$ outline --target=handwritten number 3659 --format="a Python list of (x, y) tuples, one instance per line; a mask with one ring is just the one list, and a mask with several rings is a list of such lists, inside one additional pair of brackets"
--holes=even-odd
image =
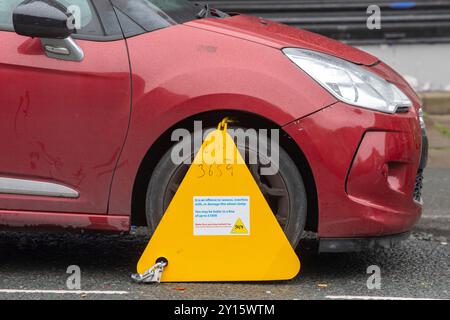
[(201, 173), (198, 177), (198, 178), (202, 178), (206, 176), (212, 177), (214, 176), (219, 178), (226, 174), (233, 176), (233, 167), (231, 164), (225, 165), (215, 165), (217, 164), (211, 165), (206, 165), (200, 164), (199, 167), (201, 171)]

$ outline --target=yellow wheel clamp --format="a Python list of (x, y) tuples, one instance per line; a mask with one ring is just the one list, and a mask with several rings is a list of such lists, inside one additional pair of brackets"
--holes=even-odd
[(300, 269), (300, 262), (249, 170), (227, 130), (227, 117), (219, 125), (217, 129), (208, 134), (175, 195), (150, 240), (137, 265), (137, 273), (131, 277), (139, 282), (193, 282), (290, 280), (297, 275)]

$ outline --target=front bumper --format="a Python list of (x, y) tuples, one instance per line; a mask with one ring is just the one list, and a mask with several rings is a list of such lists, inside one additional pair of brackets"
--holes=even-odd
[(391, 115), (358, 108), (340, 102), (288, 125), (284, 129), (299, 145), (310, 165), (316, 184), (318, 203), (318, 234), (319, 238), (357, 238), (389, 236), (408, 232), (420, 217), (422, 209), (422, 204), (414, 200), (414, 191), (416, 184), (416, 177), (421, 163), (422, 145), (422, 135), (415, 107), (407, 113)]

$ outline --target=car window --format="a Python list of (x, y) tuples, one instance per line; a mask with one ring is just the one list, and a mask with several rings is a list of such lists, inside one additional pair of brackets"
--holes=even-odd
[[(55, 0), (70, 10), (75, 13), (75, 17), (79, 16), (80, 22), (75, 24), (77, 28), (75, 34), (82, 35), (101, 35), (102, 30), (98, 20), (95, 16), (94, 10), (91, 5), (89, 0)], [(0, 30), (7, 31), (14, 31), (12, 19), (12, 14), (16, 6), (23, 2), (25, 0), (0, 0)]]
[[(79, 13), (80, 22), (80, 26), (79, 24), (80, 29), (85, 27), (91, 22), (92, 18), (92, 10), (88, 2), (88, 0), (56, 0), (70, 10), (72, 9), (73, 11), (77, 16)], [(76, 9), (74, 11), (73, 8), (74, 8)]]
[(197, 19), (197, 14), (201, 9), (187, 0), (113, 0), (112, 2), (116, 9), (120, 20), (123, 25), (133, 23), (135, 24), (135, 29), (137, 28), (147, 32), (177, 24)]

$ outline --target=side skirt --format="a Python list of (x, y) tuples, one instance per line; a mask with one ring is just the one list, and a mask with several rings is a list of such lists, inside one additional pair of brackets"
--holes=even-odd
[(59, 228), (75, 230), (93, 230), (100, 231), (123, 232), (128, 232), (130, 228), (130, 216), (104, 215), (69, 213), (39, 212), (21, 211), (0, 210), (0, 227), (13, 228)]

